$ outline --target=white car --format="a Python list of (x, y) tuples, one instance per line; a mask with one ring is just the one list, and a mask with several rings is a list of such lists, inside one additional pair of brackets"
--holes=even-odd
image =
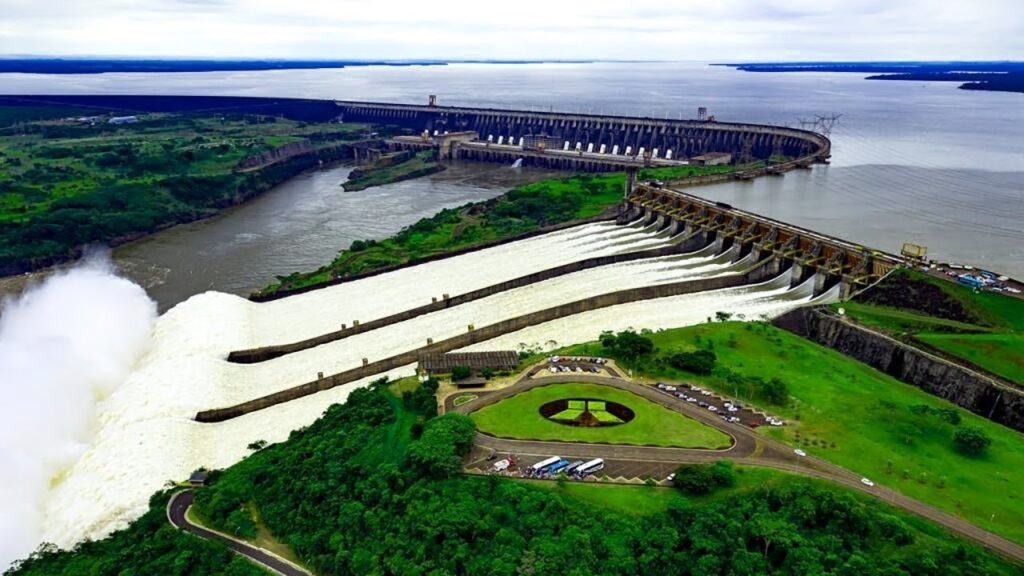
[(673, 481), (676, 475), (675, 473), (670, 473), (666, 478), (667, 481)]
[(710, 406), (708, 406), (708, 410), (713, 412), (717, 412), (718, 410), (718, 408), (712, 405)]
[(670, 392), (675, 392), (677, 389), (677, 387), (673, 386), (666, 386), (665, 390), (669, 391)]
[(869, 487), (873, 487), (874, 486), (874, 482), (869, 479), (865, 477), (861, 478), (860, 482), (865, 485)]
[(794, 452), (797, 456), (804, 457), (808, 456), (807, 455), (807, 454), (804, 450), (800, 449), (795, 449)]
[(697, 398), (693, 397), (689, 397), (685, 399), (687, 400), (686, 401), (690, 403), (696, 403), (698, 402)]

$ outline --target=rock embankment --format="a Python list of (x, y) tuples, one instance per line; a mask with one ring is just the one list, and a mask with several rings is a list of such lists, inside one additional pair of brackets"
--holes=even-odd
[(295, 156), (311, 152), (315, 149), (309, 139), (289, 143), (265, 152), (247, 157), (240, 161), (237, 167), (240, 170), (250, 170), (264, 167), (291, 158)]
[(783, 315), (772, 321), (776, 326), (838, 351), (887, 374), (1008, 427), (1024, 432), (1024, 393), (1018, 389), (892, 338), (867, 329), (820, 308), (800, 308)]

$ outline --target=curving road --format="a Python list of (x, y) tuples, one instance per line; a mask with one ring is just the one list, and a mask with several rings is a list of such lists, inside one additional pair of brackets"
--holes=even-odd
[[(733, 446), (723, 450), (711, 450), (523, 440), (499, 438), (478, 432), (475, 444), (485, 452), (504, 452), (540, 459), (556, 454), (572, 458), (602, 458), (615, 463), (615, 469), (641, 471), (656, 477), (664, 477), (666, 471), (679, 464), (705, 462), (728, 458), (739, 464), (767, 467), (827, 480), (876, 497), (894, 506), (921, 516), (1016, 561), (1024, 562), (1024, 546), (987, 531), (961, 518), (882, 486), (867, 486), (861, 482), (861, 476), (829, 462), (810, 456), (796, 457), (793, 447), (759, 434), (747, 427), (727, 422), (709, 412), (650, 386), (619, 378), (604, 376), (577, 374), (554, 375), (533, 379), (536, 370), (531, 370), (510, 386), (490, 393), (450, 410), (466, 414), (530, 389), (556, 383), (584, 382), (602, 384), (634, 393), (722, 431), (733, 438)], [(646, 474), (637, 472), (634, 477), (641, 477)]]
[(312, 576), (311, 573), (265, 550), (250, 545), (221, 533), (210, 530), (190, 522), (187, 517), (187, 512), (193, 501), (195, 495), (189, 490), (184, 490), (173, 495), (167, 504), (167, 516), (171, 524), (180, 529), (204, 539), (221, 542), (228, 546), (234, 552), (270, 571), (283, 576)]

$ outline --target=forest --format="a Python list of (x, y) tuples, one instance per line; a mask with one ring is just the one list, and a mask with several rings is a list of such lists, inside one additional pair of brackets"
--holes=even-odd
[[(78, 255), (85, 246), (94, 243), (114, 244), (179, 223), (206, 217), (264, 191), (313, 166), (344, 157), (343, 141), (358, 138), (362, 125), (311, 124), (276, 117), (236, 114), (152, 114), (140, 116), (137, 123), (118, 125), (108, 123), (109, 114), (77, 116), (96, 112), (81, 108), (0, 106), (0, 274), (15, 274), (47, 266)], [(243, 160), (300, 141), (310, 142), (310, 152), (250, 170), (240, 170), (237, 165)]]
[[(563, 488), (568, 484), (461, 475), (461, 457), (470, 447), (475, 430), (467, 416), (435, 414), (435, 382), (398, 396), (383, 379), (366, 388), (353, 391), (346, 404), (331, 406), (319, 420), (277, 445), (253, 444), (253, 453), (235, 466), (210, 474), (211, 485), (197, 490), (197, 518), (213, 526), (246, 538), (254, 533), (256, 520), (313, 572), (326, 575), (557, 574), (575, 575), (746, 574), (936, 575), (1013, 574), (1016, 568), (915, 518), (902, 515), (880, 503), (825, 484), (801, 480), (753, 488), (746, 492), (707, 502), (676, 500), (660, 512), (632, 514), (581, 501)], [(154, 496), (153, 510), (126, 530), (100, 542), (84, 544), (69, 552), (43, 550), (9, 572), (8, 576), (92, 574), (247, 574), (246, 567), (215, 546), (176, 533), (158, 516), (167, 493)], [(653, 492), (671, 488), (639, 488)]]

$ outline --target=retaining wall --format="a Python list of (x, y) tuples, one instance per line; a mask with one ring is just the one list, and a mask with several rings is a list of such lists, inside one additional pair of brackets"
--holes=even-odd
[(776, 318), (773, 323), (779, 327), (840, 352), (904, 382), (958, 405), (977, 414), (1024, 433), (1024, 395), (1022, 391), (891, 338), (866, 329), (818, 308), (800, 308)]

